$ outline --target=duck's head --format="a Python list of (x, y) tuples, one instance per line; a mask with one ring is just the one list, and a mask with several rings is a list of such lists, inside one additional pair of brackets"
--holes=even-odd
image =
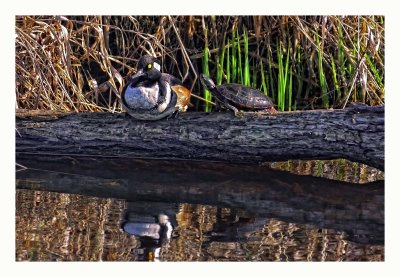
[(161, 65), (160, 61), (156, 58), (152, 56), (148, 55), (144, 55), (139, 59), (137, 67), (137, 73), (131, 77), (133, 83), (137, 83), (134, 81), (148, 80), (152, 81), (156, 81), (160, 79), (161, 75)]

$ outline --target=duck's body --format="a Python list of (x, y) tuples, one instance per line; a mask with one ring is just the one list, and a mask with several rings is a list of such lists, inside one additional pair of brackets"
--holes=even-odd
[(138, 71), (124, 89), (121, 95), (122, 104), (124, 108), (132, 117), (142, 120), (158, 120), (172, 115), (177, 112), (182, 112), (186, 111), (188, 103), (190, 99), (190, 91), (184, 87), (180, 81), (172, 75), (160, 72), (160, 63), (156, 58), (149, 56), (144, 56), (139, 60), (138, 67)]
[(270, 98), (265, 95), (260, 91), (256, 89), (242, 85), (233, 83), (231, 84), (225, 84), (216, 86), (210, 78), (203, 74), (200, 74), (200, 79), (203, 85), (213, 94), (217, 101), (217, 105), (220, 106), (221, 105), (233, 111), (234, 111), (236, 115), (239, 111), (239, 109), (250, 111), (257, 111), (276, 112), (276, 111)]

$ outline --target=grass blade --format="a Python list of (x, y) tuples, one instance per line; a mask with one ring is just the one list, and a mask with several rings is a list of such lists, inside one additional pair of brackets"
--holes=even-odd
[(244, 68), (244, 72), (243, 76), (244, 80), (243, 81), (244, 85), (249, 86), (251, 86), (250, 79), (250, 71), (248, 53), (248, 34), (245, 28), (244, 31)]

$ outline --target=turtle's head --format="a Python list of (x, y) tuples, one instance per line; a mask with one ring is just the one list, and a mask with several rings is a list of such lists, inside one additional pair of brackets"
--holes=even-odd
[(215, 84), (212, 79), (207, 76), (204, 74), (200, 74), (200, 80), (203, 86), (204, 86), (209, 90), (211, 90), (215, 88)]

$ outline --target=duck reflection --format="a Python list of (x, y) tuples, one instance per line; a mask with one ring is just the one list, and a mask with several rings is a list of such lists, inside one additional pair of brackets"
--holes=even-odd
[[(176, 224), (175, 216), (177, 209), (176, 210), (167, 203), (132, 202), (128, 202), (128, 207), (125, 212), (121, 227), (123, 231), (138, 238), (140, 242), (140, 247), (136, 249), (133, 249), (133, 255), (137, 256), (139, 261), (159, 261), (161, 247), (167, 245), (170, 241), (174, 227)], [(167, 210), (168, 214), (165, 213)]]
[[(258, 229), (262, 229), (268, 219), (264, 218), (256, 218), (240, 211), (224, 208), (191, 204), (176, 204), (153, 202), (140, 202), (128, 202), (127, 208), (124, 213), (121, 228), (126, 233), (137, 238), (140, 242), (140, 246), (132, 250), (132, 255), (139, 261), (160, 261), (160, 255), (161, 249), (168, 252), (174, 231), (176, 231), (174, 237), (179, 240), (186, 240), (187, 233), (188, 229), (202, 231), (203, 235), (197, 234), (196, 237), (202, 237), (205, 239), (202, 243), (205, 248), (214, 242), (220, 242), (243, 241), (247, 240), (251, 233)], [(203, 213), (199, 212), (198, 209), (205, 209)], [(187, 241), (194, 241), (192, 238)]]

